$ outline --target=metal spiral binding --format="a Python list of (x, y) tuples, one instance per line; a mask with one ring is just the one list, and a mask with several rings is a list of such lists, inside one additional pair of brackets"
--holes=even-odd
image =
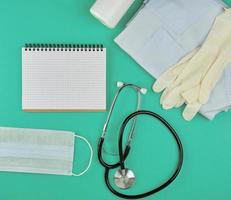
[(25, 51), (103, 51), (103, 47), (104, 48), (102, 44), (25, 44)]

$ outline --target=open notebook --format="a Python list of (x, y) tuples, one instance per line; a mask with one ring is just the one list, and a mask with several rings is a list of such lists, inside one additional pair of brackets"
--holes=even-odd
[(101, 45), (58, 45), (29, 44), (22, 48), (22, 109), (26, 111), (106, 111), (106, 49)]

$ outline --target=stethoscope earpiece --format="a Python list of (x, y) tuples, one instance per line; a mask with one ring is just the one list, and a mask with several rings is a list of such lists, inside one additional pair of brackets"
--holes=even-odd
[(147, 89), (145, 88), (141, 88), (140, 91), (142, 94), (146, 94), (147, 93)]
[(140, 88), (139, 86), (132, 84), (127, 84), (123, 82), (119, 81), (117, 83), (117, 87), (120, 88), (124, 87), (129, 86), (135, 89), (142, 94), (146, 94), (147, 93), (147, 89), (145, 88)]
[(120, 81), (117, 82), (117, 87), (119, 87), (120, 88), (124, 86), (124, 83)]

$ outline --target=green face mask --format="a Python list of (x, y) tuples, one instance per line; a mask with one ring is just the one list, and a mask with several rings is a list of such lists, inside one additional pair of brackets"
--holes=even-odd
[[(93, 153), (92, 148), (88, 141), (83, 137), (75, 135), (73, 132), (63, 131), (46, 130), (32, 129), (14, 128), (10, 128), (0, 127), (0, 171), (18, 172), (35, 173), (48, 174), (67, 175), (72, 176), (70, 175), (78, 176), (83, 175), (89, 168), (91, 164)], [(74, 150), (75, 138), (79, 138), (85, 141), (90, 148), (91, 154), (90, 159), (88, 165), (84, 171), (78, 174), (74, 174), (73, 172)]]

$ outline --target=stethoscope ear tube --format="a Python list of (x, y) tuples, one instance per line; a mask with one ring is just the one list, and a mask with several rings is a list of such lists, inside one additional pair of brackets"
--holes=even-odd
[[(159, 115), (153, 112), (144, 110), (140, 110), (133, 113), (128, 116), (123, 122), (120, 129), (119, 140), (118, 144), (120, 160), (117, 164), (113, 165), (113, 169), (116, 167), (121, 167), (121, 169), (125, 169), (125, 163), (124, 163), (127, 157), (129, 152), (125, 155), (127, 146), (125, 149), (125, 153), (123, 153), (123, 146), (122, 148), (124, 131), (129, 121), (135, 117), (139, 115), (147, 115), (151, 116), (156, 119), (157, 119), (166, 127), (167, 127), (170, 132), (174, 138), (177, 144), (178, 148), (178, 163), (174, 172), (170, 178), (158, 187), (151, 190), (147, 192), (135, 195), (127, 195), (119, 192), (113, 188), (109, 180), (109, 172), (112, 168), (108, 167), (101, 163), (105, 168), (105, 172), (104, 177), (106, 185), (111, 192), (116, 195), (122, 198), (129, 199), (136, 199), (143, 198), (156, 193), (167, 187), (169, 185), (175, 180), (179, 173), (182, 167), (183, 161), (183, 147), (179, 137), (176, 132), (170, 124), (163, 118)], [(98, 152), (99, 159), (100, 161), (100, 156), (102, 159), (101, 153), (103, 152)], [(102, 142), (101, 144), (101, 149), (102, 147)]]
[[(102, 154), (103, 148), (104, 139), (105, 138), (101, 137), (98, 143), (98, 159), (101, 165), (106, 168), (108, 169), (112, 169), (116, 168), (120, 166), (120, 162), (118, 162), (114, 164), (109, 164), (104, 161)], [(123, 155), (126, 159), (130, 151), (130, 145), (126, 145), (125, 150), (123, 154)]]
[[(137, 91), (137, 106), (136, 110), (140, 110), (141, 98), (142, 90), (144, 94), (146, 90), (145, 88), (142, 88), (134, 84), (119, 82), (118, 81), (117, 85), (119, 88), (113, 100), (107, 119), (103, 129), (102, 134), (98, 143), (98, 159), (102, 166), (103, 166), (106, 168), (113, 169), (121, 165), (120, 164), (119, 162), (118, 162), (114, 164), (109, 164), (104, 161), (102, 154), (104, 140), (107, 132), (108, 126), (110, 122), (112, 114), (114, 110), (116, 102), (120, 94), (125, 88), (129, 88), (129, 87), (134, 90)], [(125, 158), (128, 156), (130, 149), (130, 145), (133, 137), (134, 131), (136, 124), (136, 119), (134, 119), (133, 122), (129, 135), (128, 143), (127, 144), (123, 154)]]
[[(106, 136), (107, 131), (115, 106), (116, 103), (118, 98), (122, 91), (124, 91), (125, 88), (129, 88), (129, 87), (134, 90), (137, 91), (137, 107), (136, 109), (137, 111), (140, 110), (141, 102), (141, 94), (144, 94), (148, 91), (144, 88), (142, 88), (134, 84), (119, 82), (117, 82), (117, 87), (118, 85), (119, 89), (116, 94), (114, 98), (111, 106), (109, 112), (108, 116), (104, 125), (104, 126), (101, 138)], [(130, 143), (134, 134), (134, 130), (136, 125), (136, 119), (134, 119), (129, 135), (129, 141)]]

